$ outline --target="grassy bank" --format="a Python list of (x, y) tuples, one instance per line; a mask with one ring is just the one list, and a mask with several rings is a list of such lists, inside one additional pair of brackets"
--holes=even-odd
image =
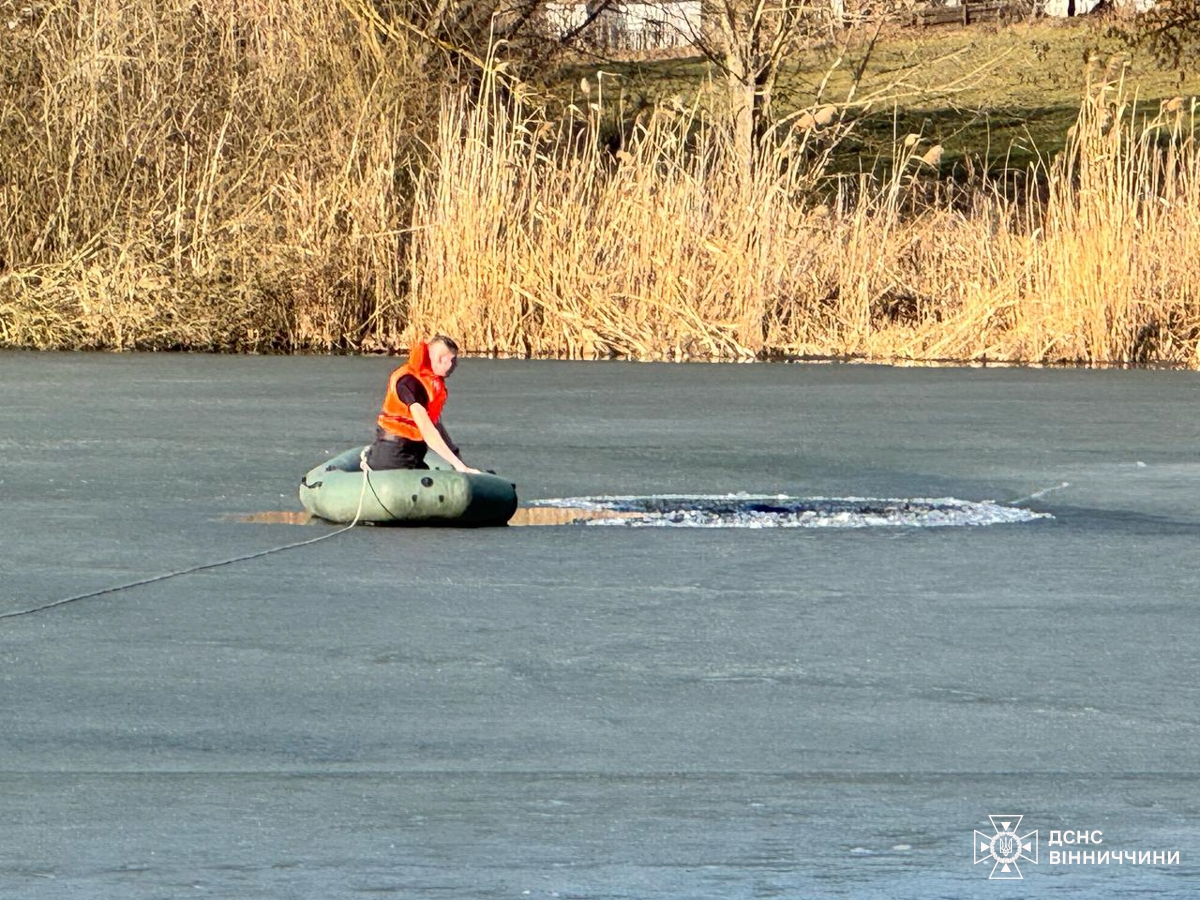
[[(1004, 43), (1057, 60), (1059, 27), (944, 31), (914, 44), (902, 31), (884, 46), (879, 72), (858, 91), (877, 105), (835, 106), (837, 123), (854, 121), (823, 168), (824, 99), (842, 96), (836, 73), (817, 97), (831, 48), (795, 62), (781, 97), (797, 128), (762, 158), (752, 181), (730, 180), (722, 128), (712, 122), (695, 69), (659, 70), (665, 101), (635, 91), (645, 67), (590, 78), (565, 118), (502, 90), (473, 105), (434, 74), (422, 47), (380, 33), (345, 4), (82, 0), (28, 6), (0, 0), (14, 25), (0, 32), (0, 342), (8, 346), (282, 351), (377, 350), (403, 347), (411, 336), (433, 330), (453, 331), (470, 351), (571, 357), (736, 358), (789, 354), (901, 359), (1128, 362), (1166, 361), (1196, 366), (1200, 323), (1200, 178), (1194, 102), (1155, 71), (1139, 89), (1137, 65), (1076, 58), (1071, 116), (1054, 120), (1059, 150), (1052, 158), (1029, 130), (1021, 179), (1000, 170), (999, 110), (1064, 108), (1026, 63), (992, 72)], [(938, 96), (896, 89), (919, 77), (944, 87)], [(1051, 67), (1068, 95), (1066, 54)], [(612, 144), (614, 121), (624, 133), (619, 151)]]
[[(1101, 16), (994, 25), (888, 28), (872, 51), (850, 112), (856, 128), (835, 152), (832, 169), (842, 174), (887, 167), (896, 138), (914, 132), (944, 148), (942, 173), (962, 177), (968, 166), (996, 171), (1005, 168), (1022, 169), (1062, 150), (1079, 111), (1089, 57), (1108, 60), (1122, 55), (1127, 92), (1148, 110), (1173, 97), (1200, 94), (1200, 71), (1158, 63), (1150, 54), (1133, 52), (1113, 31), (1117, 20)], [(790, 56), (782, 67), (774, 103), (781, 118), (805, 109), (821, 94), (823, 102), (839, 102), (847, 96), (856, 66), (866, 51), (870, 31), (865, 29), (815, 43), (806, 53)], [(576, 65), (557, 92), (568, 95), (578, 79), (604, 72), (610, 89), (622, 89), (630, 106), (662, 104), (677, 96), (686, 104), (712, 105), (713, 94), (706, 89), (711, 70), (702, 59), (684, 59)]]

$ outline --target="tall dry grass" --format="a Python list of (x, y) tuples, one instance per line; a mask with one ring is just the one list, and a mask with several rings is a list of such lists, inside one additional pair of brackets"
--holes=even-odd
[[(602, 103), (588, 102), (568, 130), (513, 102), (448, 100), (441, 115), (436, 157), (421, 184), (415, 211), (410, 310), (415, 327), (451, 329), (475, 349), (517, 354), (654, 358), (746, 358), (777, 353), (898, 359), (1124, 362), (1155, 360), (1197, 365), (1200, 307), (1195, 286), (1200, 275), (1200, 158), (1194, 141), (1196, 102), (1172, 101), (1152, 120), (1139, 115), (1122, 90), (1118, 71), (1093, 74), (1069, 150), (1025, 184), (1047, 184), (1046, 196), (980, 180), (967, 189), (948, 189), (933, 178), (941, 151), (912, 135), (898, 142), (889, 180), (830, 185), (804, 164), (800, 150), (812, 133), (798, 130), (745, 181), (728, 177), (721, 130), (689, 110), (660, 109), (642, 116), (616, 153), (604, 149)], [(816, 127), (811, 115), (798, 117), (806, 130)]]
[(794, 130), (765, 153), (750, 178), (731, 178), (723, 126), (680, 104), (614, 120), (608, 84), (590, 85), (573, 119), (551, 121), (514, 86), (442, 94), (447, 78), (432, 60), (445, 49), (411, 29), (389, 27), (369, 0), (322, 4), (290, 0), (0, 0), (0, 346), (319, 351), (394, 348), (429, 330), (453, 331), (471, 351), (572, 357), (737, 358), (787, 354), (915, 359), (1197, 363), (1200, 188), (1194, 101), (1175, 100), (1146, 117), (1122, 91), (1121, 67), (1092, 71), (1070, 148), (1026, 183), (1044, 185), (1044, 194), (980, 180), (955, 188), (936, 180), (939, 150), (914, 136), (898, 141), (889, 179), (834, 180), (821, 174), (836, 111), (826, 106), (793, 117)]
[(1089, 67), (1087, 93), (1066, 151), (1053, 167), (1042, 231), (1029, 239), (1029, 261), (1014, 310), (1017, 351), (1031, 358), (1057, 358), (1143, 362), (1163, 360), (1197, 365), (1200, 361), (1200, 160), (1196, 142), (1197, 101), (1178, 98), (1163, 103), (1152, 118), (1140, 118), (1122, 82), (1122, 61), (1117, 57), (1102, 71), (1094, 59)]
[(176, 348), (259, 350), (358, 348), (392, 333), (404, 276), (401, 249), (407, 214), (405, 176), (428, 104), (424, 74), (404, 45), (386, 40), (342, 5), (273, 0), (6, 0), (0, 20), (0, 344), (41, 347)]

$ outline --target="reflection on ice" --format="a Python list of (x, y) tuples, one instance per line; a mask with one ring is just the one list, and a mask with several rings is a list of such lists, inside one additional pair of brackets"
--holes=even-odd
[(1054, 518), (1049, 514), (989, 501), (966, 501), (953, 498), (837, 498), (734, 494), (730, 495), (704, 495), (608, 496), (546, 499), (533, 502), (532, 507), (560, 511), (556, 524), (577, 523), (592, 525), (639, 527), (726, 527), (749, 528), (795, 527), (824, 528), (977, 526), (1026, 522)]

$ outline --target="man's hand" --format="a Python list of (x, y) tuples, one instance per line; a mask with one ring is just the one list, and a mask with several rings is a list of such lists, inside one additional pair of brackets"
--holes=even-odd
[(409, 406), (411, 415), (427, 445), (431, 448), (440, 456), (451, 464), (457, 472), (468, 474), (481, 474), (479, 470), (466, 465), (449, 446), (438, 427), (431, 420), (426, 409), (420, 403), (414, 403)]

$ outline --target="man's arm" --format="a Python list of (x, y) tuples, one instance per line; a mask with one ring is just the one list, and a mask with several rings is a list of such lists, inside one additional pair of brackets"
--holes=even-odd
[(464, 473), (474, 473), (479, 474), (480, 470), (467, 466), (450, 447), (439, 429), (432, 421), (423, 405), (419, 404), (414, 404), (409, 407), (410, 414), (420, 430), (422, 438), (428, 446), (453, 465), (455, 470)]
[(457, 455), (460, 454), (460, 449), (456, 444), (442, 421), (435, 423), (435, 427), (451, 451)]

